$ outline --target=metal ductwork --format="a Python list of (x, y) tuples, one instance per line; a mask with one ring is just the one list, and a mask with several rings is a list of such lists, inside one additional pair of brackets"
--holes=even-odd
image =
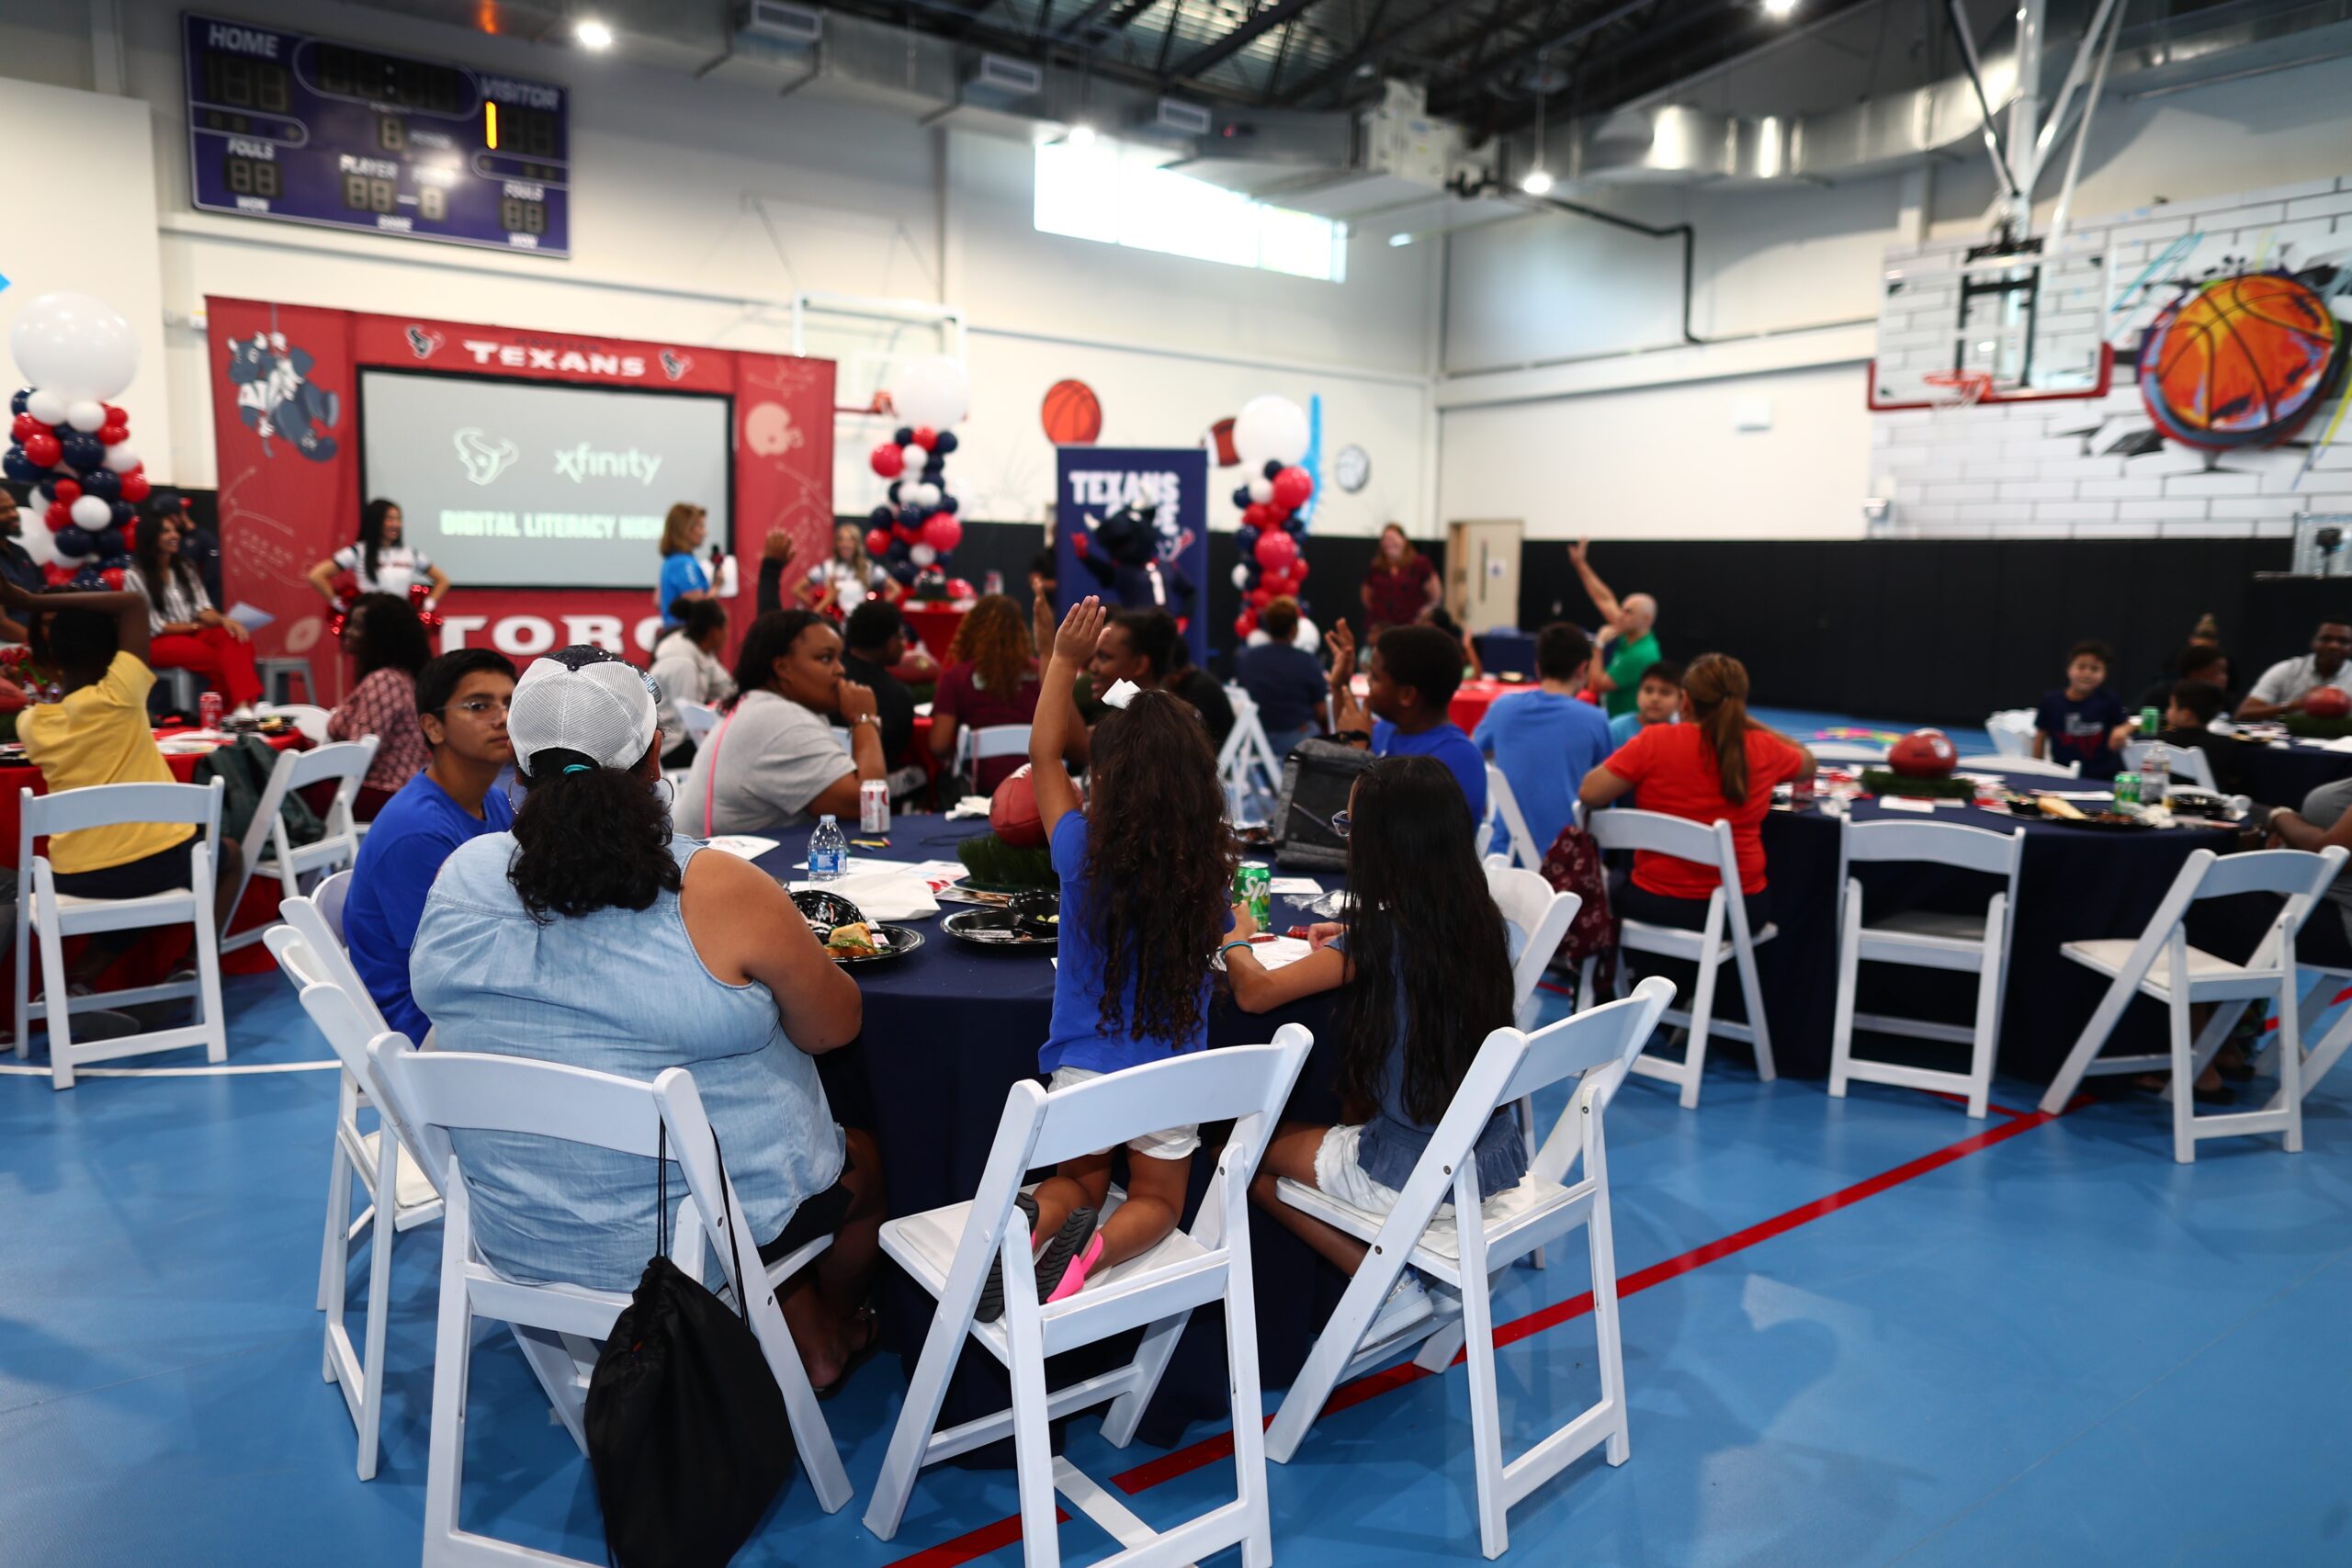
[[(1548, 140), (1546, 164), (1584, 187), (1723, 183), (1758, 185), (1791, 179), (1822, 183), (1889, 173), (1917, 160), (1973, 143), (1983, 135), (1984, 116), (1973, 85), (1964, 75), (1823, 113), (1792, 117), (1728, 115), (1674, 102), (1626, 108), (1563, 128)], [(2352, 24), (2345, 6), (2302, 4), (2213, 24), (2210, 13), (2171, 18), (2126, 30), (2109, 70), (2107, 93), (2125, 99), (2352, 53)], [(2014, 96), (2018, 80), (2015, 55), (1988, 55), (1984, 61), (1985, 93), (1996, 109)], [(2045, 92), (2064, 71), (2070, 49), (2052, 45), (2043, 53)], [(1532, 160), (1532, 143), (1520, 143), (1510, 163), (1519, 169)]]

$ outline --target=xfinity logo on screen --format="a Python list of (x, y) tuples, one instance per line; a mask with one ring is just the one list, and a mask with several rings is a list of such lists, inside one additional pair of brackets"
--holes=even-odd
[(501, 439), (493, 444), (479, 427), (463, 427), (454, 432), (453, 442), (470, 482), (477, 486), (489, 486), (517, 460), (520, 452), (513, 441)]
[(556, 474), (577, 483), (592, 479), (615, 478), (633, 479), (649, 487), (663, 461), (662, 455), (644, 453), (633, 447), (623, 451), (597, 450), (583, 442), (570, 449), (559, 449), (554, 455)]

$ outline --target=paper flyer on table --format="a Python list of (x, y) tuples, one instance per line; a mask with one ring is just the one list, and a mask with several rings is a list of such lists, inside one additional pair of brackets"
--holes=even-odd
[(708, 846), (749, 861), (752, 861), (778, 848), (778, 840), (752, 835), (718, 835), (706, 840)]

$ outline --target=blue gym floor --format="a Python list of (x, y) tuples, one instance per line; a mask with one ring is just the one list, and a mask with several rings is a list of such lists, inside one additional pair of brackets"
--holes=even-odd
[[(2193, 1168), (2176, 1167), (2161, 1102), (2133, 1095), (2049, 1120), (2030, 1113), (2041, 1086), (2002, 1079), (1984, 1123), (1936, 1097), (1862, 1085), (1837, 1102), (1815, 1082), (1759, 1083), (1732, 1065), (1712, 1072), (1698, 1112), (1637, 1078), (1615, 1100), (1609, 1126), (1634, 1456), (1621, 1470), (1589, 1457), (1511, 1512), (1511, 1561), (1540, 1564), (2342, 1563), (2352, 1561), (2352, 1077), (2334, 1077), (2309, 1104), (2303, 1156), (2262, 1137), (2205, 1143)], [(191, 1052), (56, 1093), (18, 1067), (0, 1083), (0, 1562), (413, 1564), (423, 1502), (439, 1229), (412, 1233), (395, 1248), (382, 1469), (362, 1484), (341, 1396), (321, 1379), (321, 1318), (312, 1307), (336, 1075), (309, 1070), (177, 1076)], [(1375, 1380), (1319, 1422), (1291, 1465), (1270, 1467), (1276, 1561), (1298, 1566), (1477, 1560), (1464, 1372)], [(872, 1539), (860, 1519), (901, 1392), (896, 1363), (876, 1359), (826, 1410), (859, 1496), (827, 1517), (797, 1480), (741, 1561), (766, 1563), (1018, 1562), (1009, 1474), (944, 1468), (924, 1475), (896, 1540)], [(503, 1331), (482, 1328), (474, 1358), (465, 1516), (468, 1527), (595, 1562), (604, 1553), (590, 1475)], [(1596, 1393), (1581, 1248), (1541, 1272), (1515, 1269), (1497, 1298), (1506, 1447), (1514, 1451)], [(1157, 1526), (1232, 1495), (1221, 1427), (1195, 1427), (1182, 1450), (1108, 1449), (1090, 1415), (1069, 1423), (1069, 1457)], [(273, 975), (229, 982), (232, 1067), (325, 1063), (329, 1053)], [(1082, 1518), (1061, 1531), (1070, 1562), (1107, 1556), (1113, 1543)], [(1814, 716), (1773, 716), (1804, 737)]]

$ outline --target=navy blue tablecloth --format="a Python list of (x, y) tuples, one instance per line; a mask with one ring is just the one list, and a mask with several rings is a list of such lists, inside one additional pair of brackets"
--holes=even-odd
[(2247, 745), (2240, 749), (2239, 764), (2245, 795), (2261, 804), (2299, 808), (2312, 789), (2352, 775), (2352, 752), (2331, 751), (2315, 742), (2291, 740), (2282, 744)]

